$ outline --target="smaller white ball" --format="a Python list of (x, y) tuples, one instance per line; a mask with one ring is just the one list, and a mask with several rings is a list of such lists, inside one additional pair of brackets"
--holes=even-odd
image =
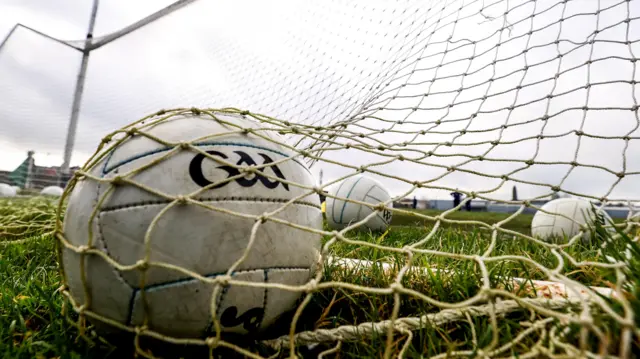
[(40, 193), (41, 195), (58, 197), (62, 196), (63, 192), (64, 192), (63, 188), (62, 188), (58, 186), (49, 186), (44, 188), (43, 188)]
[(14, 197), (17, 195), (17, 191), (11, 186), (7, 184), (1, 183), (0, 184), (0, 197)]
[[(593, 226), (595, 222), (596, 218), (593, 212), (592, 205), (589, 201), (583, 199), (573, 198), (561, 198), (550, 201), (540, 208), (548, 213), (537, 211), (532, 221), (531, 226), (532, 236), (547, 240), (553, 237), (560, 237), (564, 236), (571, 238), (579, 233), (582, 225)], [(598, 208), (597, 210), (604, 220), (603, 226), (608, 226), (611, 224), (611, 217), (603, 210)], [(582, 236), (583, 242), (590, 242), (591, 234), (587, 229)], [(613, 227), (608, 229), (613, 231)]]
[(358, 201), (368, 203), (374, 206), (389, 200), (391, 196), (381, 183), (370, 177), (363, 175), (359, 175), (351, 177), (336, 185), (330, 190), (326, 202), (326, 217), (329, 226), (334, 229), (342, 229), (354, 223), (362, 220), (373, 212), (378, 213), (358, 228), (379, 231), (387, 230), (392, 217), (392, 213), (389, 209), (393, 208), (392, 202), (387, 203), (385, 211), (378, 212), (374, 209), (364, 205), (330, 197), (334, 196)]

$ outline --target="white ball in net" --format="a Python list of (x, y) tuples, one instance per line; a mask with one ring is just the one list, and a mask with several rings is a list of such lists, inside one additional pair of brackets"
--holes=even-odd
[(40, 193), (42, 195), (48, 196), (59, 197), (63, 195), (64, 189), (58, 186), (48, 186), (44, 188), (43, 188)]
[[(346, 201), (339, 198), (350, 199), (371, 204), (373, 207), (389, 200), (391, 196), (381, 183), (370, 177), (365, 175), (358, 175), (349, 178), (336, 185), (330, 190), (326, 200), (326, 216), (329, 226), (334, 229), (342, 229), (354, 223), (362, 220), (373, 212), (378, 212), (364, 224), (357, 228), (379, 231), (385, 230), (391, 222), (392, 214), (390, 210), (377, 211), (371, 207), (357, 203)], [(392, 201), (385, 206), (388, 208), (393, 208)], [(337, 199), (329, 196), (340, 197)]]
[[(581, 229), (581, 225), (585, 225), (594, 226), (596, 219), (601, 221), (600, 225), (607, 226), (611, 225), (611, 217), (603, 210), (596, 207), (598, 214), (598, 218), (594, 215), (592, 205), (589, 201), (583, 199), (573, 198), (561, 198), (547, 202), (541, 209), (551, 213), (546, 213), (541, 211), (537, 211), (532, 221), (531, 226), (532, 236), (547, 240), (556, 237), (561, 237), (565, 236), (570, 238), (578, 234)], [(588, 242), (591, 237), (591, 233), (587, 230), (583, 233), (582, 240)], [(613, 230), (610, 226), (606, 228)]]
[(0, 183), (0, 197), (15, 197), (17, 193), (16, 189), (9, 185), (8, 184)]
[[(89, 170), (92, 175), (105, 179), (124, 178), (138, 185), (122, 181), (115, 185), (84, 178), (77, 183), (70, 196), (64, 224), (64, 236), (75, 246), (88, 246), (92, 232), (91, 245), (122, 265), (133, 265), (143, 260), (148, 246), (149, 261), (170, 264), (211, 279), (224, 274), (244, 255), (250, 243), (254, 226), (260, 222), (252, 245), (245, 258), (233, 273), (232, 279), (252, 283), (277, 283), (299, 287), (308, 282), (317, 267), (320, 247), (320, 235), (268, 219), (275, 218), (309, 228), (322, 229), (322, 216), (318, 195), (293, 183), (313, 188), (315, 181), (306, 166), (285, 147), (251, 133), (242, 133), (241, 128), (260, 128), (258, 122), (230, 114), (217, 114), (217, 119), (204, 115), (179, 115), (156, 125), (143, 125), (140, 131), (172, 143), (190, 143), (198, 149), (232, 164), (225, 165), (189, 148), (169, 146), (140, 135), (129, 138)], [(180, 271), (150, 265), (142, 285), (143, 269), (120, 271), (96, 254), (86, 258), (86, 287), (91, 297), (89, 310), (130, 327), (142, 325), (147, 315), (150, 330), (178, 337), (200, 337), (214, 333), (212, 314), (218, 318), (223, 332), (243, 334), (259, 332), (274, 322), (281, 314), (294, 307), (302, 293), (289, 290), (228, 284), (214, 300), (217, 305), (216, 313), (210, 312), (214, 285)], [(80, 255), (66, 249), (63, 254), (63, 264), (72, 297), (81, 304), (86, 303), (81, 276)], [(173, 199), (191, 194), (215, 183), (219, 183), (192, 197), (197, 203), (175, 203)], [(278, 161), (251, 174), (237, 176), (239, 169)], [(259, 216), (279, 209), (263, 222), (245, 215)], [(276, 140), (278, 135), (256, 131)], [(97, 216), (90, 218), (97, 205)], [(143, 290), (147, 306), (143, 302)]]

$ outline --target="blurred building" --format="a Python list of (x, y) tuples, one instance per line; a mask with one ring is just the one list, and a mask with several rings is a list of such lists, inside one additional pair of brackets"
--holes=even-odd
[(13, 171), (0, 171), (0, 183), (5, 183), (17, 186), (24, 189), (33, 189), (38, 190), (48, 186), (56, 185), (64, 188), (72, 177), (74, 172), (80, 167), (71, 167), (68, 173), (64, 173), (59, 166), (38, 166), (33, 157), (35, 151), (29, 151), (25, 160)]

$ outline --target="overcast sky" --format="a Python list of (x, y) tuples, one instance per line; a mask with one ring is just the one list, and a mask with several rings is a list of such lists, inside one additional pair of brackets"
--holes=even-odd
[[(492, 192), (487, 196), (509, 200), (513, 182), (500, 186), (500, 180), (461, 171), (448, 172), (434, 164), (499, 176), (521, 169), (511, 177), (530, 183), (560, 184), (571, 191), (597, 196), (606, 195), (619, 178), (598, 167), (628, 174), (612, 190), (608, 197), (640, 199), (640, 132), (637, 112), (616, 110), (638, 105), (640, 90), (625, 81), (640, 80), (640, 70), (628, 59), (640, 57), (640, 6), (638, 2), (585, 0), (534, 0), (331, 1), (198, 1), (91, 53), (72, 165), (83, 164), (104, 134), (162, 108), (185, 106), (218, 107), (233, 106), (300, 123), (328, 124), (356, 116), (347, 132), (368, 134), (367, 144), (377, 140), (387, 148), (382, 154), (402, 155), (422, 162), (398, 161), (373, 167), (379, 172), (411, 181), (431, 181), (430, 186)], [(23, 160), (27, 149), (35, 150), (38, 165), (60, 165), (81, 53), (23, 30), (11, 37), (0, 53), (0, 169), (11, 170)], [(90, 15), (90, 0), (3, 0), (0, 4), (0, 39), (18, 22), (63, 40), (83, 40)], [(157, 0), (134, 1), (101, 1), (94, 36), (99, 39), (171, 3)], [(356, 166), (385, 162), (388, 158), (353, 148), (323, 153), (325, 158)], [(314, 174), (323, 169), (325, 182), (354, 171), (319, 161), (311, 167)], [(521, 198), (550, 192), (546, 187), (518, 183)], [(377, 176), (395, 195), (407, 190), (409, 184), (387, 177)], [(567, 174), (571, 166), (536, 164), (525, 170), (524, 160), (544, 162), (579, 162), (593, 167), (580, 166)], [(424, 198), (448, 198), (448, 192), (425, 188), (414, 193)], [(569, 132), (579, 130), (604, 138), (581, 138)], [(632, 136), (625, 151), (625, 141), (611, 137)], [(336, 139), (339, 143), (356, 142), (345, 137)], [(468, 156), (482, 156), (487, 160), (469, 160)], [(583, 106), (602, 109), (582, 111)]]

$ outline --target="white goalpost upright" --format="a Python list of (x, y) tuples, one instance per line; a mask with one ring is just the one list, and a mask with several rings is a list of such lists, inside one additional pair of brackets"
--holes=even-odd
[[(78, 73), (69, 123), (64, 152), (64, 159), (61, 168), (64, 173), (68, 173), (77, 129), (77, 125), (85, 82), (85, 78), (90, 52), (101, 47), (146, 25), (196, 0), (180, 0), (129, 26), (107, 36), (101, 38), (94, 41), (93, 34), (99, 4), (99, 0), (93, 0), (92, 10), (89, 19), (89, 24), (86, 38), (83, 47), (79, 49), (82, 53), (82, 58), (80, 68)], [(67, 44), (59, 40), (55, 40), (61, 43)]]
[(89, 24), (85, 41), (82, 50), (82, 57), (79, 71), (78, 72), (73, 99), (73, 101), (64, 151), (64, 158), (61, 167), (62, 172), (66, 174), (69, 173), (69, 169), (75, 138), (79, 113), (87, 68), (92, 41), (94, 28), (99, 4), (99, 0), (94, 0), (91, 13), (89, 20)]

